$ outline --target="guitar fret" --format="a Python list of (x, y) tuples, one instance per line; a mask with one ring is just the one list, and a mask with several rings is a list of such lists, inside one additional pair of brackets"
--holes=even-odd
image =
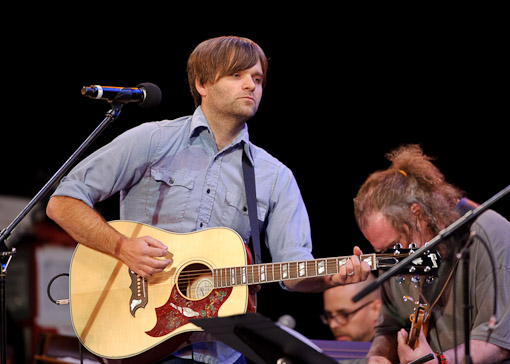
[(223, 274), (223, 285), (224, 287), (228, 287), (229, 285), (229, 279), (228, 268), (225, 268)]
[(273, 282), (274, 280), (274, 275), (273, 271), (274, 265), (272, 264), (268, 264), (266, 265), (267, 273), (266, 271), (267, 278), (267, 282)]
[(289, 274), (289, 278), (292, 279), (298, 278), (297, 275), (297, 262), (290, 262), (288, 263), (289, 269), (288, 267)]
[(273, 280), (276, 281), (280, 281), (281, 279), (281, 265), (280, 263), (276, 263), (272, 266), (274, 266), (273, 273)]
[(343, 258), (338, 258), (338, 269), (344, 265), (345, 265), (348, 259), (346, 258), (345, 258), (341, 257)]
[(265, 282), (266, 280), (266, 275), (265, 270), (266, 266), (265, 265), (261, 265), (260, 268), (260, 277), (259, 282)]
[(246, 267), (247, 279), (247, 284), (249, 284), (253, 283), (252, 279), (253, 271), (253, 265), (252, 267), (251, 265)]
[(326, 274), (329, 275), (338, 273), (339, 269), (339, 267), (337, 264), (337, 259), (335, 258), (331, 258), (333, 259), (327, 259), (326, 262)]
[(289, 265), (288, 263), (284, 263), (282, 264), (281, 265), (282, 272), (281, 277), (281, 279), (288, 279), (288, 271)]
[(239, 285), (241, 280), (240, 277), (240, 267), (236, 267), (234, 268), (235, 274), (235, 285)]
[(326, 262), (323, 260), (318, 260), (316, 266), (316, 271), (318, 275), (322, 275), (326, 274)]
[(371, 254), (370, 255), (366, 255), (362, 256), (362, 260), (366, 262), (367, 262), (371, 269), (372, 270), (373, 270), (377, 269), (375, 257), (375, 255)]
[(306, 262), (307, 270), (307, 277), (316, 277), (317, 275), (317, 267), (315, 263), (316, 262), (312, 260)]
[(306, 277), (307, 275), (306, 263), (305, 262), (302, 262), (298, 263), (298, 273), (299, 277)]
[(247, 280), (246, 273), (246, 267), (241, 267), (241, 282), (242, 284), (246, 284)]
[(221, 270), (219, 269), (215, 269), (214, 272), (215, 272), (214, 276), (214, 280), (215, 288), (220, 288), (221, 286)]

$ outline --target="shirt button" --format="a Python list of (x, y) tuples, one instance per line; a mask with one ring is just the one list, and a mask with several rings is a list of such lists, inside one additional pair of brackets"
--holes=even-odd
[(203, 222), (201, 222), (199, 226), (202, 227), (203, 227)]
[(211, 191), (210, 190), (210, 189), (207, 189), (206, 193), (207, 192), (208, 195)]

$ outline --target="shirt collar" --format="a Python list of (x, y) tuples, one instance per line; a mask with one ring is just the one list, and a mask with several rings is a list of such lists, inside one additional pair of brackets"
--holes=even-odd
[[(197, 137), (200, 132), (205, 129), (209, 130), (212, 135), (208, 122), (200, 106), (198, 106), (193, 114), (190, 126), (190, 131), (189, 135), (190, 143), (192, 142), (193, 138)], [(240, 132), (232, 141), (229, 146), (229, 148), (233, 147), (239, 144), (243, 147), (244, 151), (248, 156), (252, 164), (253, 164), (252, 148), (249, 139), (248, 127), (246, 123), (245, 123), (242, 130)]]
[(193, 114), (190, 126), (190, 132), (189, 134), (190, 142), (193, 137), (197, 136), (198, 132), (204, 128), (209, 129), (209, 126), (200, 106), (198, 106)]

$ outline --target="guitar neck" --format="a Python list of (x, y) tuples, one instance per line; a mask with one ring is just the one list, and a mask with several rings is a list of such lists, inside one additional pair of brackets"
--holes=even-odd
[[(320, 259), (290, 262), (258, 264), (243, 266), (213, 269), (213, 274), (214, 288), (220, 288), (231, 287), (241, 285), (252, 285), (283, 281), (295, 279), (308, 278), (331, 275), (339, 272), (340, 267), (346, 264), (350, 256), (343, 257), (327, 258)], [(368, 263), (372, 270), (377, 269), (377, 262), (375, 254), (367, 254), (360, 256), (360, 260)]]

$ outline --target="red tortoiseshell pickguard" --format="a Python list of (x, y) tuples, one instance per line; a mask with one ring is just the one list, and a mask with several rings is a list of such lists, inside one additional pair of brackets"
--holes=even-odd
[[(228, 298), (232, 291), (232, 287), (212, 290), (209, 295), (199, 300), (193, 301), (187, 299), (182, 296), (175, 285), (167, 302), (162, 306), (155, 309), (157, 318), (156, 324), (154, 328), (146, 332), (149, 336), (160, 337), (168, 334), (180, 327), (188, 323), (190, 319), (217, 317), (219, 309)], [(188, 311), (188, 316), (182, 313), (189, 309), (199, 314), (190, 317)]]

